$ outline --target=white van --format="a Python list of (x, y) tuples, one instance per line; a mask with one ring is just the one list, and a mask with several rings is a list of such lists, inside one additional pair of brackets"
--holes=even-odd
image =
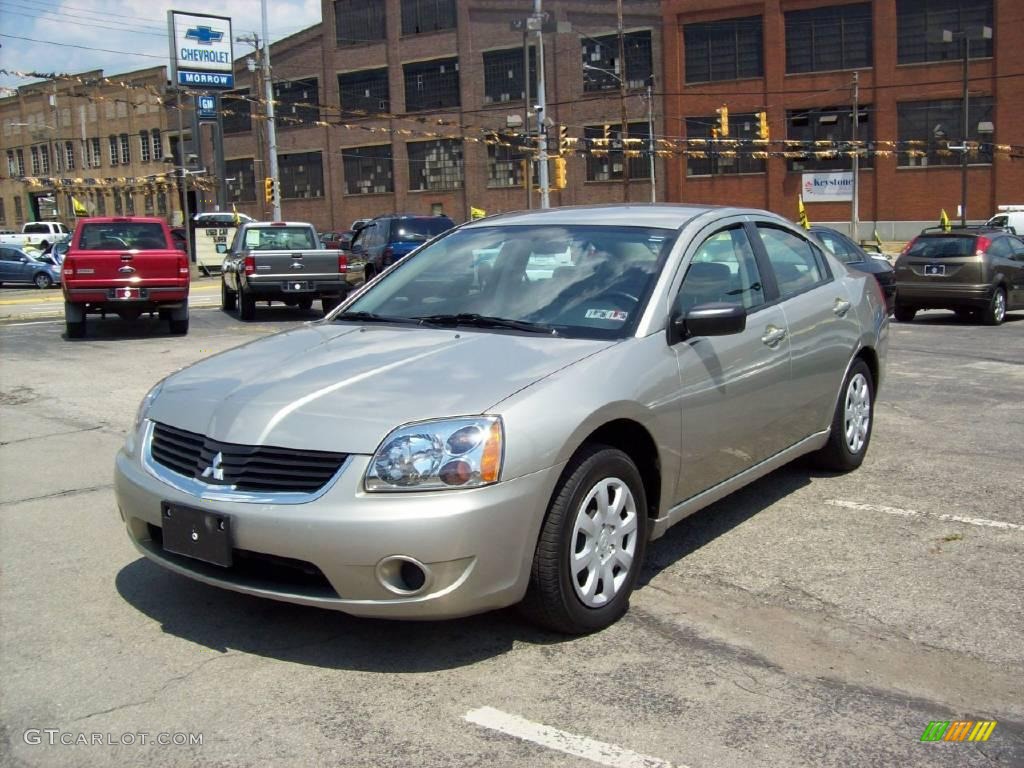
[(1024, 205), (1001, 205), (996, 207), (999, 212), (987, 221), (988, 226), (1005, 228), (1017, 235), (1024, 235)]

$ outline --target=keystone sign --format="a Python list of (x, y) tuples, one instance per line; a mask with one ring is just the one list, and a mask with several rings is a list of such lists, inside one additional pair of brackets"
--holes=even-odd
[(171, 79), (179, 85), (218, 90), (233, 88), (233, 41), (230, 18), (169, 10), (168, 17), (170, 45)]
[(802, 196), (804, 202), (819, 202), (852, 201), (853, 175), (851, 171), (840, 172), (802, 173)]

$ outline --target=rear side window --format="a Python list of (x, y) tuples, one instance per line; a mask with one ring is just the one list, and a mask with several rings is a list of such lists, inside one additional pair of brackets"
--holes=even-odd
[(397, 242), (423, 242), (452, 228), (452, 223), (444, 218), (414, 218), (412, 219), (400, 219), (393, 222), (391, 240)]
[(841, 261), (845, 263), (851, 263), (863, 261), (861, 254), (850, 246), (840, 234), (834, 232), (818, 230), (814, 232), (829, 251)]
[(907, 252), (907, 256), (929, 258), (958, 257), (974, 255), (975, 249), (975, 239), (974, 235), (962, 236), (953, 235), (933, 237), (921, 236), (917, 238)]
[(108, 223), (83, 224), (78, 248), (82, 250), (165, 250), (169, 248), (162, 225), (154, 222), (114, 222)]
[(758, 231), (775, 275), (781, 298), (785, 299), (803, 292), (824, 282), (827, 278), (822, 259), (816, 248), (808, 241), (788, 231), (765, 225), (758, 225)]
[(49, 234), (50, 230), (49, 226), (45, 224), (26, 224), (23, 228), (23, 234)]

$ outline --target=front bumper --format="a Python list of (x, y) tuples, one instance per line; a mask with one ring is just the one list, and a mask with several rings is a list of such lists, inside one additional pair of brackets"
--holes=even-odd
[[(116, 460), (114, 492), (131, 541), (143, 555), (168, 569), (212, 585), (252, 595), (343, 611), (358, 616), (410, 619), (454, 618), (518, 603), (525, 593), (541, 521), (562, 468), (558, 466), (490, 486), (471, 490), (412, 493), (365, 493), (361, 482), (369, 457), (353, 456), (325, 492), (314, 500), (300, 504), (214, 500), (186, 493), (157, 478), (142, 464), (138, 446), (132, 454), (120, 450)], [(162, 501), (230, 514), (237, 565), (223, 568), (164, 551), (160, 545)], [(426, 566), (428, 577), (422, 588), (413, 595), (396, 594), (382, 583), (377, 565), (393, 555), (412, 558)], [(303, 579), (278, 579), (279, 569), (258, 566), (283, 564), (305, 572)]]
[(963, 307), (986, 307), (993, 297), (993, 286), (989, 284), (968, 284), (946, 283), (896, 282), (898, 300), (900, 304), (926, 309), (930, 308), (941, 309)]

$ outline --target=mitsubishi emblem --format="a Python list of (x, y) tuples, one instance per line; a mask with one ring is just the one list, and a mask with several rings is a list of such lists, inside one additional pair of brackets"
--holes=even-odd
[(225, 478), (222, 464), (223, 460), (222, 452), (218, 452), (212, 458), (210, 466), (204, 469), (201, 476), (204, 478), (222, 482)]

